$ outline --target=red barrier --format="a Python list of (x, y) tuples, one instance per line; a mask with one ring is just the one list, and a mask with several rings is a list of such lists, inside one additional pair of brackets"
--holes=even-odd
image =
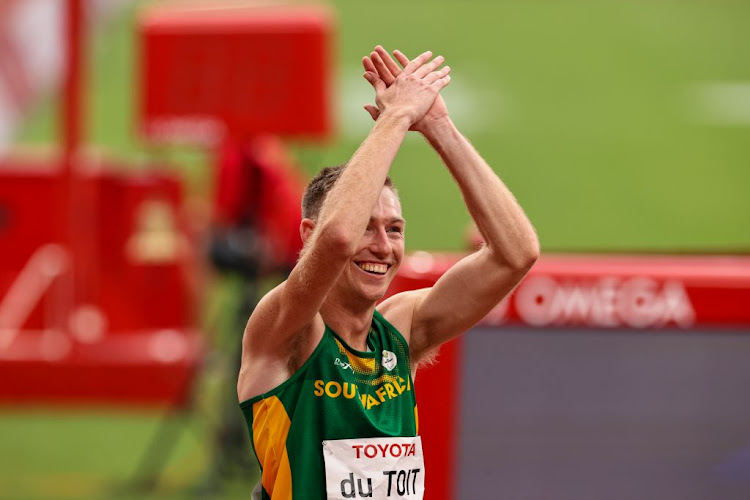
[[(513, 294), (486, 316), (482, 324), (491, 326), (520, 325), (535, 327), (650, 328), (737, 328), (750, 326), (750, 256), (656, 256), (544, 255)], [(442, 347), (438, 363), (419, 372), (415, 385), (417, 390), (420, 425), (426, 456), (426, 497), (430, 500), (451, 500), (455, 489), (455, 467), (458, 459), (456, 435), (458, 410), (461, 401), (460, 386), (462, 339), (458, 338)], [(405, 260), (388, 294), (432, 286), (461, 256), (457, 254), (432, 254), (418, 251)]]
[(60, 159), (34, 159), (5, 160), (0, 166), (0, 303), (0, 402), (96, 402), (164, 404), (185, 399), (188, 379), (199, 359), (200, 336), (192, 330), (194, 314), (188, 279), (194, 265), (181, 217), (182, 195), (179, 180), (171, 174), (132, 172), (113, 162), (84, 161), (76, 165), (81, 173), (79, 195), (86, 195), (86, 210), (79, 210), (73, 218), (83, 239), (73, 246), (67, 238), (69, 198)]
[[(568, 326), (644, 328), (676, 327), (681, 328), (706, 327), (732, 327), (750, 325), (750, 256), (667, 256), (581, 255), (547, 255), (540, 260), (511, 296), (496, 307), (482, 322), (486, 325), (500, 325), (508, 323), (518, 323), (530, 326)], [(461, 256), (448, 254), (440, 255), (417, 252), (405, 261), (389, 293), (432, 285)]]
[(160, 330), (141, 330), (106, 336), (99, 341), (89, 344), (82, 343), (67, 333), (59, 331), (22, 331), (10, 347), (0, 352), (0, 380), (4, 381), (0, 393), (0, 402), (16, 404), (99, 404), (165, 406), (188, 402), (193, 387), (191, 383), (201, 357), (201, 335), (195, 330)]

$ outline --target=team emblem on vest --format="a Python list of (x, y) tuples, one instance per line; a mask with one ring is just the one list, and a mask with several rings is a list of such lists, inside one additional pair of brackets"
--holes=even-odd
[(397, 359), (395, 353), (390, 351), (384, 350), (382, 352), (382, 359), (381, 363), (383, 367), (389, 371), (391, 371), (396, 367), (397, 363)]

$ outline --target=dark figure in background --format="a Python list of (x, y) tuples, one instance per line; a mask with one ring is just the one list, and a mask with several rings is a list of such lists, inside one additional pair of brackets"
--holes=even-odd
[[(301, 221), (300, 199), (305, 186), (302, 177), (289, 159), (280, 140), (275, 137), (263, 136), (244, 143), (227, 142), (219, 153), (214, 212), (209, 253), (211, 262), (219, 272), (236, 275), (240, 279), (241, 292), (230, 332), (222, 332), (217, 346), (229, 363), (225, 373), (233, 375), (239, 371), (241, 359), (241, 336), (233, 334), (243, 331), (248, 316), (252, 313), (259, 298), (259, 281), (274, 275), (284, 280), (295, 263), (301, 247), (298, 228)], [(246, 470), (250, 463), (247, 432), (244, 421), (237, 411), (233, 396), (220, 398), (227, 404), (221, 410), (221, 419), (215, 434), (214, 454), (208, 479), (210, 488), (218, 486), (222, 480), (232, 476), (233, 471)]]

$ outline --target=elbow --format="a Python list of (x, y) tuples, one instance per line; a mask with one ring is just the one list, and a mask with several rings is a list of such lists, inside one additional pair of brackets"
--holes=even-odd
[(535, 236), (528, 244), (524, 250), (523, 255), (522, 262), (522, 266), (527, 272), (536, 263), (540, 256), (540, 244), (538, 238)]
[(516, 268), (519, 271), (525, 274), (530, 270), (540, 257), (540, 245), (538, 240), (535, 236), (529, 240), (520, 253)]
[(537, 261), (539, 257), (538, 247), (536, 250), (530, 250), (519, 255), (514, 258), (513, 261), (507, 263), (514, 273), (523, 276), (527, 274)]
[(317, 236), (317, 243), (324, 245), (328, 254), (333, 258), (350, 259), (356, 252), (356, 245), (357, 243), (343, 227), (333, 224), (320, 227), (320, 232)]
[(537, 238), (533, 237), (523, 244), (516, 247), (513, 252), (492, 252), (496, 262), (503, 267), (508, 268), (514, 273), (522, 277), (530, 270), (540, 257), (540, 246)]

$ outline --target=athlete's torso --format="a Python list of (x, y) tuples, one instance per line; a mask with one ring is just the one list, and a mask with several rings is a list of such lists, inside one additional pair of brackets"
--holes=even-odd
[(285, 382), (268, 392), (240, 404), (248, 425), (253, 447), (262, 471), (262, 497), (277, 499), (303, 498), (308, 499), (325, 498), (325, 475), (322, 442), (326, 440), (397, 436), (415, 436), (418, 432), (416, 402), (413, 387), (408, 345), (400, 333), (376, 311), (367, 341), (370, 352), (355, 351), (326, 326), (322, 339), (308, 360)]

